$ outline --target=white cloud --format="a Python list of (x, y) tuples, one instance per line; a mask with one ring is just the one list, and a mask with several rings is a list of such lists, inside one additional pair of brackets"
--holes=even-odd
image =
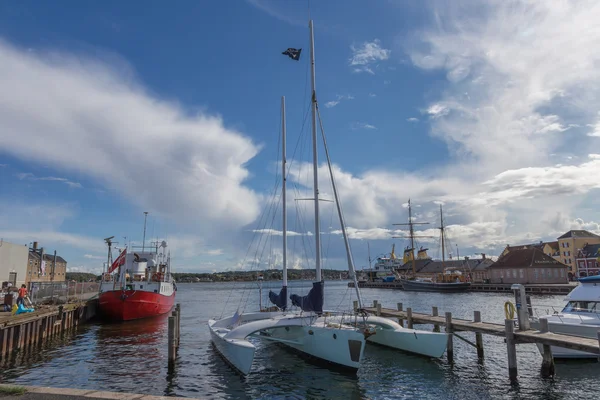
[(353, 122), (351, 125), (351, 129), (355, 130), (364, 129), (371, 130), (375, 130), (378, 128), (377, 127), (371, 124), (360, 122)]
[(433, 118), (437, 118), (442, 117), (448, 114), (450, 110), (445, 106), (441, 104), (432, 104), (427, 110), (426, 112)]
[(374, 93), (369, 93), (368, 97), (369, 96), (370, 97), (374, 97), (378, 96)]
[(418, 122), (419, 120), (418, 118), (412, 117), (410, 118), (408, 118), (407, 121), (410, 122)]
[[(4, 152), (27, 162), (42, 163), (56, 169), (88, 176), (136, 205), (179, 222), (193, 224), (199, 230), (229, 229), (247, 224), (254, 220), (259, 210), (259, 197), (243, 184), (249, 173), (245, 165), (260, 149), (250, 139), (225, 125), (221, 117), (203, 112), (185, 110), (177, 104), (159, 99), (149, 93), (129, 76), (103, 63), (62, 53), (37, 51), (29, 53), (0, 41), (0, 83), (4, 89), (0, 98), (0, 146)], [(64, 154), (66, 142), (69, 146), (68, 156)], [(70, 186), (79, 187), (74, 181)]]
[[(283, 236), (283, 231), (269, 228), (265, 228), (263, 229), (258, 229), (252, 230), (252, 232), (259, 233), (261, 233), (269, 235), (279, 236)], [(288, 229), (287, 234), (287, 236), (299, 236), (301, 235), (312, 236), (312, 232), (308, 232), (305, 234), (300, 233), (293, 231), (289, 231)]]
[(381, 48), (381, 43), (377, 38), (371, 42), (365, 42), (358, 46), (353, 45), (351, 46), (352, 56), (349, 60), (349, 64), (353, 69), (354, 72), (366, 72), (371, 74), (375, 74), (372, 68), (378, 62), (387, 60), (389, 58), (391, 51), (382, 47)]
[(60, 182), (65, 184), (71, 188), (84, 188), (80, 183), (70, 181), (66, 178), (54, 177), (51, 176), (47, 177), (37, 177), (31, 173), (16, 173), (17, 178), (21, 180), (44, 181), (53, 181)]
[(307, 23), (303, 20), (294, 18), (289, 11), (287, 12), (278, 8), (282, 3), (274, 0), (245, 0), (250, 4), (258, 9), (279, 20), (287, 23), (291, 25), (298, 26), (306, 27)]
[(85, 254), (83, 257), (87, 259), (100, 260), (106, 260), (107, 258), (107, 256), (100, 256), (88, 254)]
[(334, 107), (344, 100), (350, 100), (354, 99), (354, 96), (350, 95), (338, 95), (340, 94), (336, 95), (336, 100), (333, 100), (325, 103), (325, 107), (330, 108)]

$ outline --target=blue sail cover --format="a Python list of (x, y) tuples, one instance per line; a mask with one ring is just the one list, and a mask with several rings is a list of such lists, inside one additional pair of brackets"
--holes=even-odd
[(277, 294), (273, 291), (269, 291), (269, 298), (271, 302), (279, 308), (285, 311), (287, 307), (287, 286), (283, 286), (279, 294)]
[(293, 305), (299, 307), (304, 311), (313, 311), (319, 314), (323, 312), (324, 296), (324, 282), (323, 281), (319, 282), (313, 282), (313, 287), (306, 296), (300, 296), (295, 294), (289, 295)]

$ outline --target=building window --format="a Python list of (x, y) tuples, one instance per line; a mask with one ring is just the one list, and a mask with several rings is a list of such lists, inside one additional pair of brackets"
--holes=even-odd
[(567, 248), (569, 248), (569, 242), (567, 242), (566, 245)]
[(560, 271), (560, 277), (563, 278), (564, 278), (564, 271), (565, 273), (564, 269), (561, 268)]
[(520, 278), (523, 279), (524, 277), (524, 270), (522, 269), (519, 270)]
[(518, 270), (514, 269), (512, 271), (513, 278), (517, 278), (517, 271)]
[(538, 274), (538, 270), (536, 267), (534, 270), (534, 278), (537, 282), (539, 276)]

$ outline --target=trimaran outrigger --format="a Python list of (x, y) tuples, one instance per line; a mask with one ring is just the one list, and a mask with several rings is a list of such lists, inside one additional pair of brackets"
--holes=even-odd
[(315, 264), (316, 276), (311, 289), (306, 296), (290, 295), (293, 305), (299, 307), (300, 311), (289, 311), (287, 303), (287, 267), (286, 263), (287, 239), (285, 183), (286, 172), (285, 143), (285, 102), (282, 98), (282, 141), (283, 155), (282, 159), (283, 181), (282, 190), (283, 212), (283, 284), (279, 294), (271, 292), (269, 298), (279, 311), (268, 312), (240, 313), (218, 320), (211, 319), (208, 323), (213, 343), (220, 354), (232, 365), (244, 375), (250, 372), (256, 348), (247, 338), (256, 335), (261, 338), (283, 344), (313, 358), (347, 369), (355, 371), (359, 368), (367, 341), (394, 348), (432, 357), (441, 357), (446, 349), (447, 334), (407, 329), (389, 319), (368, 315), (364, 312), (340, 202), (337, 191), (322, 125), (321, 130), (335, 200), (346, 250), (349, 272), (354, 280), (359, 307), (354, 313), (340, 313), (324, 312), (324, 284), (321, 273), (321, 253), (318, 190), (317, 123), (318, 106), (316, 98), (313, 24), (311, 19), (309, 23), (310, 37), (310, 53), (312, 89), (312, 128), (315, 243)]

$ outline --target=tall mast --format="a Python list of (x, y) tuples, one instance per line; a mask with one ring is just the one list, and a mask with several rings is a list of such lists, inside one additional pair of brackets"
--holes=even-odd
[[(409, 198), (408, 203), (408, 212), (409, 214), (408, 223), (404, 223), (392, 224), (395, 225), (400, 225), (409, 226), (409, 231), (410, 241), (412, 260), (412, 266), (413, 276), (416, 275), (415, 260), (415, 256), (414, 251), (415, 247), (414, 242), (415, 237), (424, 238), (431, 238), (431, 236), (414, 236), (414, 225), (423, 225), (430, 224), (427, 222), (413, 222), (412, 217), (412, 213), (411, 202)], [(394, 236), (391, 238), (406, 238), (402, 237)]]
[(313, 21), (309, 20), (310, 42), (310, 52), (311, 74), (311, 87), (312, 129), (313, 151), (313, 173), (314, 185), (313, 183), (314, 199), (315, 229), (315, 238), (316, 274), (315, 281), (319, 282), (322, 280), (321, 271), (321, 254), (320, 231), (319, 208), (318, 170), (317, 136), (316, 121), (317, 108), (316, 97), (315, 68), (314, 39), (313, 30)]
[(441, 232), (441, 236), (442, 256), (442, 265), (444, 265), (445, 261), (445, 244), (444, 231), (443, 214), (442, 210), (442, 206), (440, 203), (440, 216), (441, 224), (440, 228)]
[(411, 246), (411, 253), (412, 267), (413, 275), (416, 275), (415, 261), (414, 248), (414, 228), (412, 218), (411, 203), (409, 198), (408, 202), (409, 220), (409, 227)]
[(145, 244), (146, 226), (147, 216), (148, 212), (144, 212), (145, 217), (144, 220), (144, 227), (143, 236), (142, 253), (145, 249)]
[(286, 198), (286, 130), (285, 107), (285, 96), (282, 96), (281, 102), (282, 112), (282, 197), (283, 225), (283, 267), (282, 265), (283, 273), (283, 287), (287, 287), (287, 221)]

